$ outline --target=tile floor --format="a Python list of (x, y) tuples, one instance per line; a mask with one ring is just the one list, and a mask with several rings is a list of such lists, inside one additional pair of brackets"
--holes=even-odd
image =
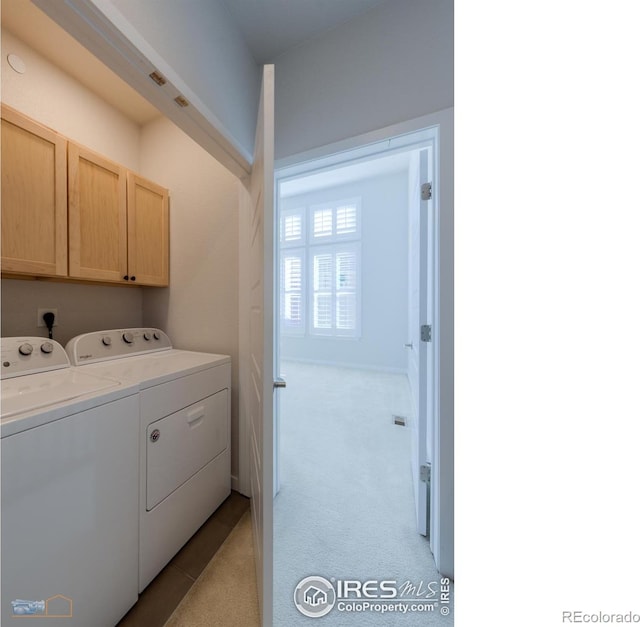
[(230, 495), (223, 503), (142, 593), (137, 602), (119, 623), (117, 627), (162, 627), (220, 547), (249, 506), (251, 500), (232, 490)]

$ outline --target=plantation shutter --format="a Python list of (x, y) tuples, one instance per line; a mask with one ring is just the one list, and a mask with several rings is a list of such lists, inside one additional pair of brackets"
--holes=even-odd
[(356, 299), (357, 279), (358, 270), (357, 267), (357, 256), (355, 250), (340, 252), (336, 254), (336, 310), (335, 317), (336, 329), (343, 331), (355, 331), (357, 314), (356, 307), (357, 303)]
[(284, 330), (291, 331), (304, 332), (304, 320), (303, 279), (303, 266), (304, 250), (287, 250), (281, 254), (281, 284), (280, 297), (281, 323)]
[(313, 328), (317, 331), (333, 329), (333, 268), (334, 262), (332, 253), (322, 253), (313, 255)]

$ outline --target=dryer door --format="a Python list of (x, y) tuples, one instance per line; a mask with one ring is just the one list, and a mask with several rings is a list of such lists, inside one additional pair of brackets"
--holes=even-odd
[(188, 480), (209, 462), (226, 449), (229, 437), (227, 415), (228, 389), (219, 392), (170, 415), (148, 425), (146, 434), (147, 464), (147, 479), (146, 510), (150, 511), (165, 498)]

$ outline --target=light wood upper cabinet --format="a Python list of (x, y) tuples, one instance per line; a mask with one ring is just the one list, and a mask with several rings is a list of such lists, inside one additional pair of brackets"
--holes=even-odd
[(166, 287), (169, 283), (169, 194), (167, 189), (145, 179), (103, 156), (73, 142), (2, 104), (2, 274), (8, 276), (36, 276), (65, 277), (77, 280)]
[(128, 273), (127, 264), (127, 201), (126, 190), (127, 172), (125, 168), (85, 148), (69, 142), (68, 151), (69, 183), (69, 276), (73, 278), (109, 281), (124, 281)]
[(137, 283), (148, 285), (165, 286), (169, 283), (169, 198), (166, 189), (129, 171), (127, 177), (128, 245), (128, 262), (129, 278)]
[(28, 275), (67, 276), (67, 181), (66, 140), (55, 132), (38, 124), (3, 104), (1, 137), (2, 161), (1, 194), (2, 210), (1, 215), (2, 271)]
[(73, 278), (155, 286), (167, 286), (169, 276), (169, 211), (168, 190), (85, 148), (69, 142), (68, 153), (69, 181), (69, 276)]

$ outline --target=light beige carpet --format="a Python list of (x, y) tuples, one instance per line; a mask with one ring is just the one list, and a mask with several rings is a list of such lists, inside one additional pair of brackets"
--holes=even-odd
[(256, 627), (260, 626), (250, 510), (245, 513), (166, 623), (164, 627)]

